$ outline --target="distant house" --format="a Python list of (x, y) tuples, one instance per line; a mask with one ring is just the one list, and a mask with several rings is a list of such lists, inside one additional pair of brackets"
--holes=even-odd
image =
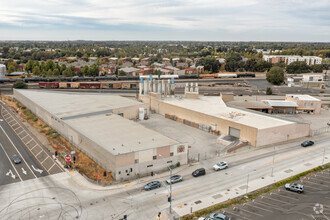
[(174, 58), (172, 59), (173, 63), (178, 62), (180, 62), (180, 58)]
[(183, 62), (178, 62), (177, 64), (176, 62), (176, 67), (182, 69), (188, 68), (188, 64)]
[(135, 76), (139, 74), (137, 73), (141, 70), (136, 68), (130, 67), (128, 68), (120, 68), (118, 71), (118, 73), (121, 71), (125, 72), (126, 75), (130, 75)]
[(116, 64), (118, 60), (118, 58), (112, 57), (113, 58), (109, 58), (109, 62), (113, 64)]
[(220, 58), (216, 60), (221, 64), (223, 64), (227, 61), (223, 58)]
[(196, 74), (196, 68), (194, 67), (187, 67), (189, 68), (185, 69), (185, 74)]
[(88, 57), (89, 61), (97, 61), (98, 57), (89, 57), (89, 59)]
[(133, 62), (137, 62), (135, 63), (139, 62), (140, 58), (133, 58), (131, 59)]
[(170, 63), (170, 59), (168, 58), (163, 58), (162, 61), (164, 63)]
[(124, 68), (133, 67), (133, 63), (129, 61), (128, 61), (124, 63), (120, 66), (120, 68)]
[(161, 68), (165, 66), (165, 64), (161, 64), (156, 62), (152, 64), (152, 68), (153, 67)]
[(184, 61), (184, 62), (189, 63), (193, 61), (193, 60), (189, 58), (185, 58)]

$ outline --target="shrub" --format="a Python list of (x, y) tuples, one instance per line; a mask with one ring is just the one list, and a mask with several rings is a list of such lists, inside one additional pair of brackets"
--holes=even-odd
[(267, 87), (266, 94), (268, 95), (272, 95), (273, 93), (272, 94), (272, 89), (269, 87)]
[(27, 89), (28, 87), (29, 86), (25, 83), (21, 81), (18, 81), (14, 83), (13, 86), (14, 89)]
[(40, 133), (43, 133), (47, 131), (43, 129), (42, 129), (41, 128)]

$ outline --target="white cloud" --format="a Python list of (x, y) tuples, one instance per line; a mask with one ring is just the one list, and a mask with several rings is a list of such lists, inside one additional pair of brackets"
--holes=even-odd
[(329, 30), (330, 15), (325, 11), (330, 11), (329, 0), (320, 0), (313, 2), (306, 0), (192, 0), (126, 0), (122, 1), (116, 0), (30, 0), (19, 0), (9, 1), (1, 0), (0, 5), (0, 29), (5, 26), (9, 26), (13, 29), (20, 27), (49, 28), (56, 26), (59, 30), (71, 27), (86, 30), (92, 28), (96, 30), (110, 29), (114, 26), (121, 26), (133, 29), (140, 26), (139, 32), (143, 32), (143, 26), (146, 32), (161, 30), (182, 31), (191, 32), (195, 31), (221, 33), (225, 32), (230, 35), (242, 33), (253, 37), (253, 33), (262, 31), (272, 33), (282, 32), (285, 41), (287, 31), (295, 30), (302, 33), (306, 27), (314, 29), (313, 37), (322, 30)]

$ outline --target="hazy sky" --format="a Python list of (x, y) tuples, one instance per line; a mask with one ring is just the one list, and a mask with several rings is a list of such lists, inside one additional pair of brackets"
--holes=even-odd
[(330, 0), (199, 0), (0, 0), (0, 40), (185, 40), (218, 41), (315, 41), (330, 42)]

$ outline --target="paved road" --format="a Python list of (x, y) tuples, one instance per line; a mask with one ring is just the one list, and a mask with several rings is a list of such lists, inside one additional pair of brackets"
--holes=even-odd
[[(64, 171), (59, 166), (41, 146), (33, 136), (21, 123), (6, 107), (3, 103), (0, 103), (0, 177), (0, 185), (8, 184), (16, 182), (23, 181), (40, 177)], [(22, 161), (20, 164), (14, 164), (12, 158), (14, 154), (18, 155)]]
[[(165, 176), (158, 175), (144, 179), (128, 185), (121, 184), (120, 188), (101, 188), (93, 189), (86, 185), (77, 184), (65, 173), (50, 176), (45, 178), (35, 179), (23, 186), (19, 183), (13, 184), (4, 192), (0, 185), (0, 191), (3, 195), (0, 199), (0, 219), (17, 219), (24, 213), (36, 218), (55, 219), (121, 219), (125, 213), (129, 219), (137, 219), (146, 220), (155, 219), (159, 211), (163, 211), (169, 207), (167, 200), (168, 194), (168, 186), (162, 186), (161, 188), (145, 192), (142, 188), (145, 183), (152, 180), (166, 180)], [(290, 175), (316, 166), (320, 164), (324, 155), (324, 162), (329, 162), (330, 148), (324, 153), (324, 148), (330, 145), (330, 138), (326, 137), (321, 140), (316, 140), (315, 146), (304, 148), (300, 147), (298, 142), (285, 150), (276, 150), (275, 157), (268, 152), (260, 156), (242, 159), (229, 157), (225, 158), (230, 166), (227, 170), (216, 172), (212, 170), (213, 163), (217, 160), (223, 160), (224, 158), (217, 158), (213, 161), (207, 161), (186, 168), (177, 173), (184, 176), (184, 181), (173, 185), (173, 208), (177, 211), (195, 209), (202, 205), (212, 205), (224, 198), (232, 197), (246, 190), (247, 177), (249, 173), (249, 191), (253, 190), (265, 181), (279, 180), (285, 175)], [(191, 177), (191, 171), (199, 167), (205, 167), (207, 175), (196, 178)], [(274, 177), (270, 178), (272, 166)], [(23, 209), (28, 204), (30, 209)], [(274, 158), (274, 166), (271, 164)], [(25, 210), (18, 212), (13, 210)], [(21, 200), (22, 196), (26, 200)], [(181, 203), (182, 208), (178, 208)]]

